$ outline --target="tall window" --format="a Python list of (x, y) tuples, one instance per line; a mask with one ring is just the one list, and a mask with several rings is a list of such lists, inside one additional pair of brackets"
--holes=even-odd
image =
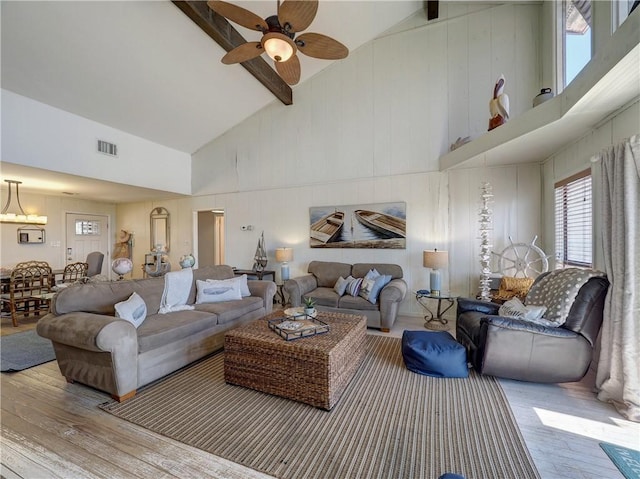
[(591, 35), (592, 31), (591, 27), (592, 23), (592, 5), (590, 0), (566, 0), (563, 2), (564, 8), (563, 38), (564, 56), (564, 86), (568, 85), (591, 59), (592, 55), (592, 40)]
[(581, 172), (555, 184), (555, 249), (556, 269), (571, 267), (592, 267), (593, 260), (592, 251), (592, 181), (589, 169)]
[(615, 2), (612, 2), (613, 14), (613, 32), (627, 19), (631, 12), (640, 6), (640, 0), (619, 0)]

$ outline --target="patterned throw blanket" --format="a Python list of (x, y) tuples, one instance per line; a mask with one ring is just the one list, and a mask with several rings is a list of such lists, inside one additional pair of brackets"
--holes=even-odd
[(526, 298), (525, 305), (547, 306), (543, 318), (557, 326), (564, 324), (577, 295), (582, 286), (590, 279), (594, 277), (605, 277), (604, 272), (593, 270), (586, 270), (575, 268), (568, 268), (554, 271), (545, 276), (535, 283), (530, 290)]
[(192, 285), (193, 279), (193, 273), (191, 268), (186, 268), (179, 271), (166, 273), (164, 277), (165, 284), (160, 306), (159, 313), (164, 314), (175, 311), (190, 310), (194, 309), (194, 305), (186, 305)]

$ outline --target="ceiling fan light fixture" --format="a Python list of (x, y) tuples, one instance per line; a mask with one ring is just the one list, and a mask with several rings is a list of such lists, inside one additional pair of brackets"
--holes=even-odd
[(277, 62), (285, 62), (290, 59), (296, 51), (296, 46), (292, 39), (282, 33), (274, 32), (270, 32), (265, 34), (262, 40), (262, 46), (271, 59)]

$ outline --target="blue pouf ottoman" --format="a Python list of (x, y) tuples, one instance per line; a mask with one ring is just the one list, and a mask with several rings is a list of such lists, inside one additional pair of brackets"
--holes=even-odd
[(435, 377), (464, 378), (468, 377), (468, 371), (465, 347), (460, 344), (446, 331), (405, 331), (402, 338), (402, 354), (407, 369), (416, 373)]

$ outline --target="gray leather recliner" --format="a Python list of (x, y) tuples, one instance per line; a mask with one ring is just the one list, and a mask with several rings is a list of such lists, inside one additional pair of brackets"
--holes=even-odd
[[(605, 277), (595, 277), (588, 280), (579, 291), (571, 307), (565, 324), (559, 327), (548, 327), (517, 319), (498, 316), (499, 304), (458, 298), (456, 333), (458, 341), (467, 348), (468, 358), (475, 370), (483, 374), (525, 381), (549, 383), (571, 382), (580, 380), (586, 373), (592, 358), (594, 346), (602, 323), (604, 303), (609, 283)], [(535, 279), (540, 280), (544, 274)]]

